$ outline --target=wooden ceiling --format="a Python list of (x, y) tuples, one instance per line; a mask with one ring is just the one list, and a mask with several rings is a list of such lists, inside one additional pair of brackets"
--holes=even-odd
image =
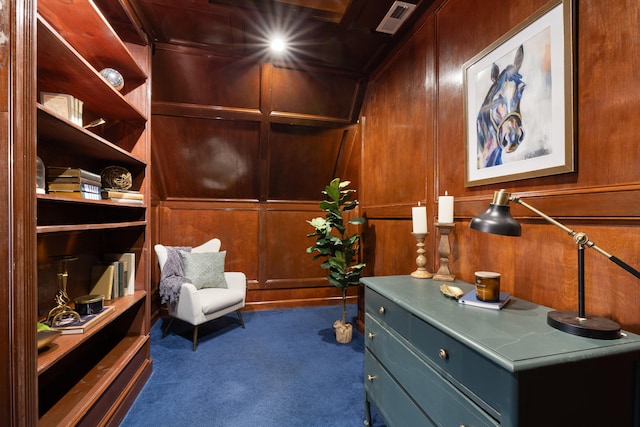
[(290, 41), (291, 48), (282, 60), (366, 74), (381, 61), (408, 26), (432, 4), (434, 0), (405, 0), (416, 5), (416, 9), (394, 35), (375, 31), (394, 3), (394, 0), (137, 0), (136, 4), (142, 18), (144, 31), (151, 36), (154, 42), (206, 49), (223, 56), (242, 57), (266, 55), (267, 37), (274, 31), (284, 34)]
[[(340, 176), (357, 184), (359, 151), (356, 124), (368, 76), (387, 56), (414, 22), (432, 5), (434, 0), (406, 0), (417, 7), (394, 34), (375, 31), (394, 4), (394, 0), (120, 0), (129, 16), (124, 16), (113, 0), (95, 0), (123, 39), (135, 43), (148, 38), (154, 44), (152, 98), (153, 123), (152, 127), (154, 192), (160, 200), (194, 199), (245, 200), (314, 200), (321, 197), (320, 189), (333, 177)], [(288, 36), (292, 50), (285, 57), (268, 57), (268, 34), (274, 29)], [(173, 174), (188, 165), (192, 165), (187, 174)]]

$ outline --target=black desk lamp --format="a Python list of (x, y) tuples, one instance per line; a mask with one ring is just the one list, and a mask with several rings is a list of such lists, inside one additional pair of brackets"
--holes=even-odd
[(512, 195), (504, 190), (495, 191), (493, 200), (488, 209), (482, 214), (473, 218), (470, 224), (470, 228), (484, 232), (508, 236), (521, 236), (521, 225), (511, 216), (509, 202), (517, 203), (527, 208), (552, 224), (556, 225), (572, 236), (577, 245), (578, 251), (578, 312), (566, 311), (552, 311), (548, 313), (547, 322), (550, 326), (570, 334), (599, 339), (615, 339), (620, 337), (620, 325), (609, 319), (585, 314), (584, 275), (584, 247), (592, 248), (639, 279), (640, 272), (619, 259), (603, 250), (590, 241), (586, 234), (575, 232), (542, 212), (522, 201), (518, 196)]

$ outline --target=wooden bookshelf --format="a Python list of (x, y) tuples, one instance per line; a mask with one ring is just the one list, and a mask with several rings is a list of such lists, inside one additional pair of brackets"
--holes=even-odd
[[(38, 352), (36, 399), (40, 425), (118, 425), (151, 372), (149, 333), (150, 246), (148, 196), (149, 192), (150, 130), (147, 122), (150, 115), (149, 82), (151, 50), (142, 36), (134, 43), (122, 41), (94, 0), (38, 0), (37, 5), (36, 83), (37, 95), (33, 105), (37, 122), (37, 154), (47, 166), (60, 166), (84, 169), (98, 174), (108, 166), (122, 166), (132, 174), (133, 188), (145, 195), (142, 204), (82, 199), (54, 194), (36, 194), (34, 200), (37, 212), (37, 222), (34, 232), (37, 242), (37, 315), (34, 324), (45, 315), (42, 308), (51, 306), (59, 286), (55, 259), (61, 255), (72, 255), (74, 259), (67, 289), (70, 299), (89, 293), (91, 287), (90, 266), (104, 254), (112, 252), (132, 252), (136, 254), (135, 294), (104, 302), (115, 308), (82, 334), (61, 335), (49, 346)], [(78, 125), (57, 115), (38, 102), (40, 92), (64, 93), (83, 102), (83, 123)], [(118, 92), (99, 73), (106, 67), (117, 69), (125, 78), (125, 87)], [(109, 5), (109, 14), (124, 6), (120, 1)], [(86, 123), (103, 118), (104, 124), (85, 128)], [(123, 11), (119, 16), (130, 16), (130, 10)]]

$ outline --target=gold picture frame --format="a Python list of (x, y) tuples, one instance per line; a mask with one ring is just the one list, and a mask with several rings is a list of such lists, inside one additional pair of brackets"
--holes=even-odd
[(571, 0), (553, 0), (463, 65), (464, 90), (465, 150), (465, 187), (475, 186), (566, 173), (575, 171), (574, 104), (574, 40), (573, 4)]

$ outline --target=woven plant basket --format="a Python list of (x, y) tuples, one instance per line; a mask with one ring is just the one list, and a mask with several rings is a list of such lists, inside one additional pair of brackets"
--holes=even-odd
[(352, 342), (352, 336), (353, 330), (352, 325), (348, 323), (344, 324), (340, 320), (336, 320), (333, 325), (336, 335), (336, 339), (338, 343), (345, 344)]
[(121, 190), (127, 190), (131, 188), (132, 184), (132, 176), (130, 172), (126, 169), (122, 167), (118, 166), (109, 166), (102, 171), (101, 176), (102, 186), (105, 188), (109, 188)]

